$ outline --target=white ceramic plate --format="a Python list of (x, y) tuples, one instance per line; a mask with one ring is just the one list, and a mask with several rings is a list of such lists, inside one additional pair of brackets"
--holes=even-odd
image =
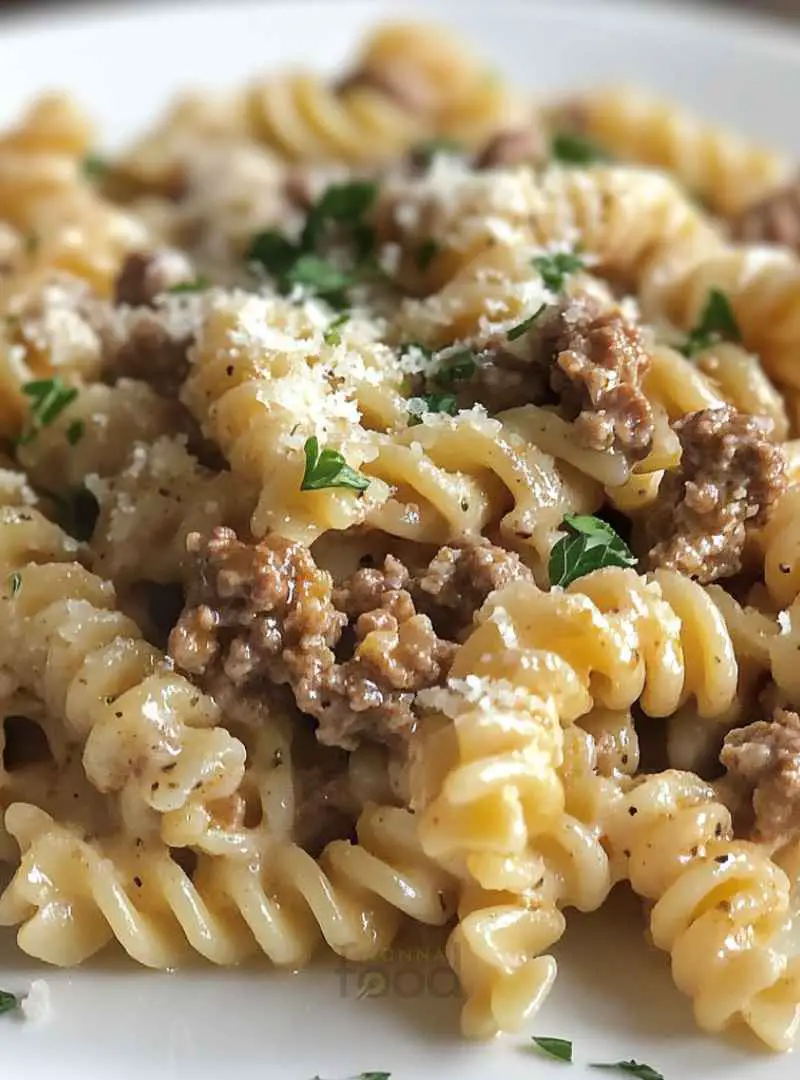
[[(557, 1077), (566, 1067), (535, 1056), (526, 1037), (508, 1038), (487, 1046), (471, 1046), (457, 1037), (459, 1000), (435, 942), (424, 965), (413, 951), (361, 974), (324, 963), (303, 974), (276, 973), (263, 966), (229, 972), (205, 966), (173, 976), (143, 971), (114, 955), (74, 972), (52, 971), (19, 956), (10, 935), (0, 939), (0, 986), (23, 992), (33, 978), (46, 976), (52, 992), (53, 1016), (41, 1025), (0, 1018), (0, 1078), (21, 1080), (217, 1080), (227, 1072), (238, 1080), (309, 1080), (316, 1075), (337, 1080), (369, 1070), (390, 1071), (393, 1080)], [(399, 6), (382, 3), (299, 2), (137, 5), (131, 0), (122, 11), (102, 9), (3, 24), (0, 40), (0, 120), (7, 120), (37, 89), (61, 85), (74, 90), (97, 111), (111, 144), (125, 138), (183, 84), (228, 84), (254, 72), (295, 59), (329, 67), (341, 62), (361, 31)], [(800, 81), (800, 42), (790, 30), (640, 4), (582, 2), (476, 4), (429, 0), (401, 8), (460, 26), (513, 80), (546, 89), (622, 78), (668, 92), (718, 119), (800, 153), (800, 133), (795, 114)], [(556, 989), (533, 1026), (533, 1033), (573, 1039), (577, 1063), (564, 1077), (612, 1075), (588, 1071), (583, 1062), (637, 1058), (659, 1069), (667, 1080), (794, 1080), (798, 1064), (763, 1053), (743, 1038), (715, 1040), (695, 1032), (689, 1004), (672, 988), (666, 958), (645, 946), (638, 907), (624, 896), (607, 912), (589, 918), (572, 915), (566, 939), (557, 951), (561, 970)]]

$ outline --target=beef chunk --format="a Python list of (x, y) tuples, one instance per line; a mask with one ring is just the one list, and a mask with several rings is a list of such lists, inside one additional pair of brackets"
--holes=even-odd
[(800, 252), (800, 177), (790, 183), (748, 207), (731, 222), (731, 230), (735, 238), (747, 243), (766, 243), (783, 245)]
[(770, 721), (758, 721), (730, 732), (725, 739), (720, 758), (734, 784), (751, 798), (754, 819), (753, 838), (765, 842), (785, 841), (800, 831), (800, 718), (796, 712), (777, 709)]
[(650, 566), (675, 569), (704, 583), (739, 572), (747, 527), (764, 525), (772, 506), (785, 488), (785, 459), (782, 450), (770, 442), (763, 423), (727, 406), (691, 413), (674, 424), (682, 449), (681, 467), (665, 475), (657, 501), (645, 524)]
[(152, 305), (155, 298), (177, 285), (193, 281), (195, 276), (191, 263), (185, 255), (177, 250), (165, 249), (151, 253), (133, 253), (125, 259), (115, 283), (114, 298), (118, 305), (124, 304), (136, 307)]

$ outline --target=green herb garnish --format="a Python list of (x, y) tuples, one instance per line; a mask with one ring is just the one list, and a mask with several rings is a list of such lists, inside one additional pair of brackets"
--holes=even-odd
[(572, 1063), (572, 1057), (573, 1045), (571, 1041), (557, 1038), (543, 1037), (534, 1037), (532, 1039), (533, 1043), (542, 1051), (549, 1056), (563, 1062)]
[(686, 341), (679, 349), (684, 355), (691, 358), (705, 349), (722, 341), (741, 342), (742, 335), (729, 300), (725, 293), (713, 287), (709, 291), (707, 299), (698, 323), (688, 334)]
[(94, 181), (102, 180), (107, 174), (109, 170), (109, 165), (107, 160), (96, 152), (87, 154), (83, 159), (81, 168), (84, 176), (88, 179)]
[[(19, 592), (22, 585), (22, 579), (19, 572), (13, 572), (8, 579), (8, 585), (11, 597), (15, 597)], [(2, 996), (4, 992), (0, 991), (0, 1007), (2, 1004)], [(2, 1011), (1, 1006), (0, 1011)]]
[(82, 438), (85, 432), (85, 425), (83, 421), (79, 419), (70, 423), (67, 429), (66, 436), (69, 445), (74, 447)]
[(408, 404), (409, 422), (411, 426), (421, 423), (421, 417), (426, 413), (437, 413), (455, 415), (458, 410), (457, 401), (455, 395), (444, 393), (434, 393), (410, 399)]
[(433, 381), (439, 386), (447, 388), (470, 378), (474, 373), (477, 366), (474, 354), (469, 350), (463, 350), (452, 355), (445, 360), (442, 367), (434, 374)]
[(514, 341), (523, 336), (534, 324), (545, 310), (547, 305), (543, 303), (536, 312), (526, 319), (514, 326), (508, 331), (506, 336), (508, 341)]
[(533, 266), (538, 270), (546, 287), (554, 292), (560, 292), (564, 287), (567, 278), (572, 274), (586, 268), (584, 263), (577, 252), (564, 251), (535, 257), (532, 261)]
[(57, 522), (65, 531), (75, 538), (81, 541), (87, 541), (92, 537), (99, 513), (99, 505), (93, 494), (83, 485), (64, 495), (59, 495), (45, 491), (44, 495), (49, 493), (55, 505), (55, 514)]
[(418, 268), (423, 271), (427, 270), (435, 256), (439, 250), (440, 246), (438, 242), (432, 238), (429, 238), (422, 242), (416, 252), (416, 263)]
[(320, 450), (318, 439), (313, 436), (306, 440), (304, 447), (306, 462), (304, 475), (299, 490), (321, 490), (331, 488), (346, 488), (363, 492), (369, 485), (369, 479), (350, 467), (339, 452), (327, 449)]
[(463, 147), (457, 141), (443, 137), (433, 139), (419, 144), (412, 149), (412, 156), (414, 160), (424, 167), (428, 167), (436, 156), (441, 155), (457, 156), (463, 152)]
[(595, 1069), (614, 1070), (637, 1077), (640, 1080), (665, 1080), (662, 1074), (648, 1065), (631, 1060), (629, 1061), (620, 1061), (612, 1063), (591, 1063), (590, 1067)]
[(352, 273), (340, 270), (323, 258), (315, 254), (307, 253), (299, 255), (292, 266), (284, 276), (288, 285), (298, 285), (329, 302), (334, 306), (339, 306), (346, 302), (344, 291), (359, 280)]
[(553, 134), (550, 148), (552, 158), (562, 164), (577, 165), (586, 165), (608, 161), (610, 156), (590, 139), (584, 136), (562, 132)]
[(211, 281), (206, 277), (201, 275), (190, 281), (180, 282), (170, 287), (165, 291), (169, 294), (176, 295), (193, 293), (208, 290), (211, 286)]
[(335, 346), (341, 344), (341, 328), (350, 320), (350, 314), (347, 312), (342, 312), (332, 321), (324, 332), (323, 339), (326, 345)]
[(300, 240), (301, 250), (308, 251), (316, 249), (329, 222), (355, 227), (374, 202), (378, 192), (378, 185), (373, 181), (358, 180), (329, 186), (314, 206), (310, 209)]
[(22, 385), (23, 394), (32, 399), (29, 419), (27, 427), (18, 438), (17, 444), (23, 446), (32, 442), (41, 429), (51, 424), (60, 414), (78, 395), (78, 389), (65, 386), (58, 376), (51, 379), (36, 380)]
[(620, 567), (631, 567), (636, 565), (636, 558), (611, 526), (597, 517), (586, 515), (566, 515), (561, 527), (568, 530), (568, 534), (556, 542), (551, 551), (548, 570), (551, 586), (567, 586), (577, 579), (600, 568), (611, 566)]
[(275, 230), (266, 230), (254, 235), (246, 254), (246, 261), (260, 264), (268, 272), (277, 278), (281, 278), (292, 266), (298, 255), (297, 247), (280, 233)]
[(0, 990), (0, 1014), (10, 1012), (18, 1008), (22, 1000), (12, 993)]

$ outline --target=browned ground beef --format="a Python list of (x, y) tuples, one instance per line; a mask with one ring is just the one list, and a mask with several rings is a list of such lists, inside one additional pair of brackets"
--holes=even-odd
[(785, 459), (782, 450), (770, 442), (762, 423), (728, 406), (691, 413), (674, 424), (682, 449), (681, 467), (665, 475), (656, 505), (649, 511), (645, 526), (649, 566), (675, 569), (704, 583), (739, 572), (747, 527), (764, 525), (771, 507), (785, 488)]
[(731, 221), (731, 231), (736, 239), (749, 243), (766, 243), (783, 245), (800, 252), (800, 177), (748, 207), (736, 218)]
[(800, 718), (796, 712), (777, 708), (770, 721), (758, 721), (730, 732), (726, 737), (720, 758), (736, 788), (751, 801), (753, 817), (753, 837), (759, 841), (771, 842), (788, 839), (800, 831)]
[[(415, 727), (412, 700), (416, 691), (443, 682), (456, 646), (438, 638), (428, 617), (418, 614), (406, 589), (391, 587), (405, 578), (402, 569), (391, 565), (378, 582), (373, 571), (360, 571), (336, 593), (340, 603), (349, 608), (350, 616), (335, 606), (330, 576), (318, 568), (306, 547), (272, 535), (253, 545), (241, 543), (231, 530), (218, 528), (207, 541), (194, 533), (188, 541), (197, 569), (189, 587), (183, 612), (170, 637), (170, 652), (182, 669), (201, 676), (218, 666), (235, 686), (250, 687), (259, 681), (290, 684), (300, 709), (318, 720), (317, 738), (323, 743), (353, 750), (363, 738), (393, 744), (404, 741)], [(346, 659), (337, 659), (345, 626), (353, 636), (353, 654)]]
[(149, 253), (133, 253), (125, 259), (115, 282), (114, 293), (115, 303), (137, 307), (151, 305), (156, 297), (178, 285), (190, 282), (196, 277), (188, 258), (181, 252), (169, 248)]

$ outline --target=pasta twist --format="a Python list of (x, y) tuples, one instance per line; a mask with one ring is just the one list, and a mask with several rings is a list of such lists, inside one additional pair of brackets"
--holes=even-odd
[(161, 813), (181, 806), (189, 799), (224, 797), (234, 791), (244, 773), (244, 747), (217, 723), (220, 714), (215, 704), (185, 679), (173, 673), (164, 657), (142, 639), (137, 627), (116, 608), (113, 588), (75, 562), (77, 545), (34, 510), (4, 509), (0, 515), (0, 572), (5, 583), (0, 602), (7, 630), (2, 660), (24, 689), (41, 698), (51, 714), (62, 719), (74, 742), (84, 745), (83, 760), (87, 775), (100, 792), (131, 792), (145, 805)]
[(792, 484), (779, 499), (760, 538), (764, 561), (764, 579), (771, 599), (781, 608), (790, 606), (800, 593), (800, 486)]
[(358, 844), (334, 840), (318, 862), (293, 843), (274, 843), (256, 860), (202, 856), (191, 878), (158, 842), (134, 846), (127, 837), (88, 841), (34, 807), (18, 803), (7, 810), (6, 825), (23, 852), (20, 868), (0, 899), (0, 925), (19, 925), (18, 943), (26, 953), (62, 967), (83, 961), (115, 938), (135, 961), (154, 968), (172, 968), (184, 962), (193, 950), (217, 965), (236, 963), (260, 950), (278, 965), (296, 967), (306, 962), (323, 939), (339, 954), (354, 961), (374, 957), (387, 947), (397, 930), (400, 913), (437, 926), (447, 921), (452, 909), (450, 880), (420, 852), (413, 819), (404, 809), (368, 806), (358, 820)]
[(672, 971), (677, 987), (693, 999), (697, 1024), (706, 1030), (719, 1031), (741, 1019), (774, 1049), (786, 1049), (791, 1042), (800, 1009), (800, 968), (788, 878), (763, 849), (747, 842), (731, 840), (730, 813), (716, 800), (712, 789), (692, 774), (670, 771), (637, 781), (610, 816), (606, 830), (612, 858), (638, 894), (655, 903), (649, 917), (654, 944), (672, 955)]
[(649, 317), (665, 316), (678, 326), (687, 330), (697, 324), (712, 288), (726, 293), (742, 335), (745, 347), (758, 355), (767, 374), (779, 383), (795, 388), (800, 387), (800, 377), (795, 360), (796, 343), (800, 335), (800, 261), (789, 251), (778, 248), (738, 246), (730, 246), (695, 258), (667, 260), (654, 265), (643, 284), (641, 298), (643, 310)]
[(577, 102), (581, 129), (613, 155), (625, 160), (664, 169), (673, 174), (687, 190), (697, 195), (712, 211), (725, 215), (733, 215), (778, 187), (793, 171), (792, 163), (784, 156), (752, 144), (733, 133), (703, 121), (676, 105), (625, 87), (611, 87), (593, 92)]
[(308, 544), (327, 528), (340, 529), (363, 522), (371, 509), (386, 499), (389, 490), (379, 481), (362, 493), (344, 488), (301, 491), (305, 462), (302, 448), (309, 436), (317, 436), (320, 447), (338, 450), (355, 470), (375, 457), (374, 439), (362, 424), (358, 401), (359, 388), (363, 383), (367, 395), (400, 374), (385, 376), (384, 369), (395, 358), (392, 350), (373, 341), (362, 342), (364, 352), (349, 354), (347, 341), (341, 346), (325, 345), (323, 337), (327, 316), (314, 306), (296, 307), (280, 299), (251, 297), (213, 309), (202, 330), (182, 396), (208, 437), (214, 439), (228, 458), (233, 472), (261, 489), (252, 521), (253, 534), (260, 536), (270, 529)]

